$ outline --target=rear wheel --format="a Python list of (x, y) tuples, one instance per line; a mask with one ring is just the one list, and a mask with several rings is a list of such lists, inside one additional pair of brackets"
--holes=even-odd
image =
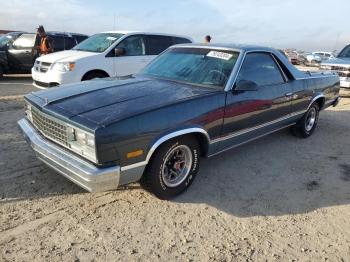
[(199, 168), (199, 164), (200, 148), (196, 139), (191, 136), (186, 136), (173, 139), (163, 144), (158, 148), (147, 167), (141, 182), (144, 187), (161, 199), (169, 199), (178, 195), (188, 188), (192, 183)]
[(314, 131), (316, 127), (318, 122), (319, 112), (320, 108), (317, 102), (316, 102), (312, 104), (308, 110), (304, 115), (297, 123), (296, 125), (292, 127), (292, 131), (294, 135), (305, 138), (309, 137)]
[(103, 78), (107, 77), (106, 75), (100, 72), (92, 72), (90, 73), (89, 73), (83, 77), (82, 81), (93, 80), (91, 79), (99, 78)]
[(0, 66), (0, 78), (4, 77), (3, 76), (3, 69), (1, 65)]

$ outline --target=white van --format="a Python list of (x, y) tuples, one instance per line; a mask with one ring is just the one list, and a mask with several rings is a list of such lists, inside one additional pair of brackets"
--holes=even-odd
[(53, 53), (37, 58), (32, 69), (32, 77), (34, 81), (34, 85), (39, 88), (46, 88), (68, 83), (78, 82), (95, 78), (122, 76), (133, 74), (139, 71), (160, 53), (174, 44), (189, 43), (193, 42), (191, 38), (183, 36), (170, 35), (154, 33), (117, 31), (112, 31), (95, 34), (74, 47), (71, 50)]

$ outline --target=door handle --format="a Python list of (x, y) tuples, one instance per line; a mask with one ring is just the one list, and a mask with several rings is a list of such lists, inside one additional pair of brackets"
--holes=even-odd
[(290, 97), (294, 94), (291, 92), (287, 93), (285, 95), (286, 97)]

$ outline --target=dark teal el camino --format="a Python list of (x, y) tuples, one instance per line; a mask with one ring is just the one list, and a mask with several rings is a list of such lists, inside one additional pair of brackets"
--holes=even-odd
[(160, 55), (139, 74), (121, 78), (106, 78), (68, 85), (32, 93), (25, 96), (26, 108), (26, 117), (18, 122), (19, 126), (40, 160), (75, 183), (91, 192), (115, 189), (119, 186), (140, 180), (143, 185), (161, 199), (168, 199), (177, 195), (190, 186), (198, 172), (201, 158), (214, 155), (286, 127), (291, 127), (294, 134), (301, 137), (308, 137), (315, 131), (320, 111), (330, 106), (336, 106), (339, 100), (339, 76), (331, 73), (306, 73), (298, 71), (280, 52), (270, 48), (242, 45), (191, 45), (175, 45)]

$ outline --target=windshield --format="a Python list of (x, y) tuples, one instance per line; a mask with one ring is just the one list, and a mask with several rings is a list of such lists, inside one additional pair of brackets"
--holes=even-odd
[(83, 41), (71, 49), (74, 50), (85, 51), (92, 52), (96, 52), (101, 53), (105, 51), (107, 49), (115, 42), (120, 38), (124, 35), (123, 34), (115, 33), (100, 33), (92, 36)]
[(338, 55), (338, 57), (350, 57), (350, 45), (349, 45), (345, 47)]
[(151, 63), (143, 70), (143, 74), (172, 80), (185, 82), (193, 84), (203, 85), (222, 88), (226, 83), (237, 60), (239, 54), (238, 52), (222, 50), (213, 50), (206, 48), (174, 48), (167, 51), (161, 55)]

